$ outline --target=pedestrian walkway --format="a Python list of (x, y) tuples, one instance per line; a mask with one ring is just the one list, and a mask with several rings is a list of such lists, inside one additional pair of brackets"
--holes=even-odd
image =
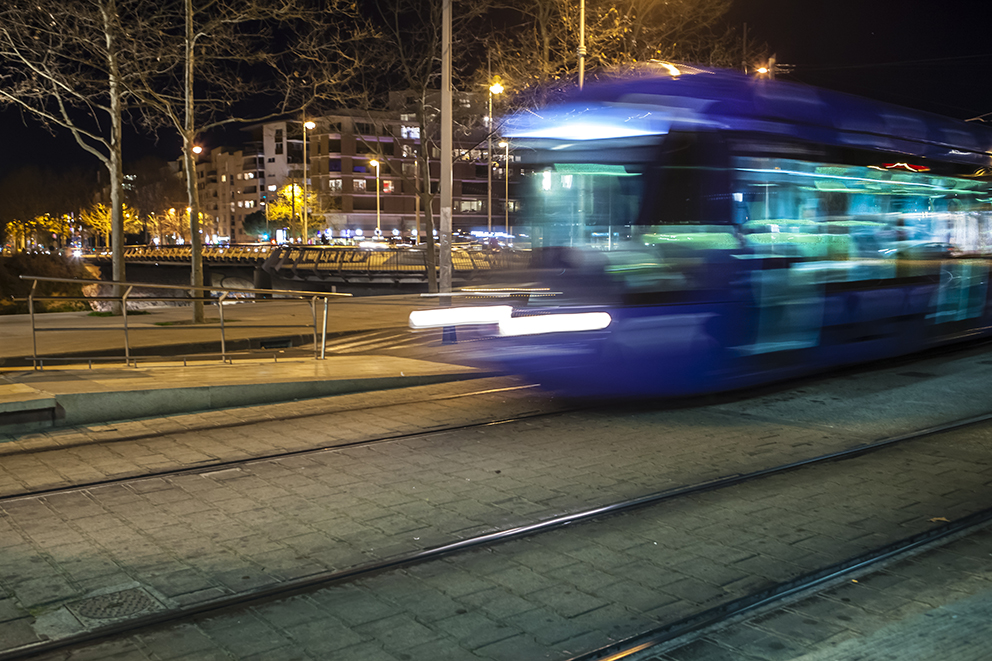
[[(484, 372), (465, 365), (429, 359), (391, 356), (380, 353), (337, 355), (331, 349), (321, 361), (310, 356), (320, 353), (321, 339), (314, 345), (314, 315), (309, 302), (281, 300), (238, 304), (225, 307), (225, 341), (229, 361), (221, 361), (217, 307), (207, 307), (207, 323), (196, 326), (189, 323), (190, 307), (154, 307), (128, 317), (132, 364), (125, 364), (123, 323), (121, 317), (93, 317), (84, 312), (35, 315), (36, 327), (46, 329), (32, 338), (30, 315), (0, 316), (0, 434), (98, 422), (325, 396), (343, 393), (412, 386), (484, 376)], [(328, 305), (327, 341), (352, 348), (346, 338), (378, 331), (405, 334), (410, 310), (431, 307), (431, 300), (400, 296), (332, 299)], [(43, 357), (37, 370), (31, 367), (34, 352)], [(323, 309), (318, 305), (318, 331), (323, 332)], [(309, 343), (308, 351), (288, 347)], [(204, 352), (210, 352), (209, 360), (199, 360)]]

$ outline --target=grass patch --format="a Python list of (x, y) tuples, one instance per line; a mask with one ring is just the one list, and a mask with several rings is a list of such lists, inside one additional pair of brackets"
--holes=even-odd
[[(111, 317), (116, 315), (113, 312), (109, 311), (92, 311), (88, 313), (88, 316), (99, 317)], [(136, 310), (134, 311), (128, 311), (128, 316), (141, 315), (146, 315), (151, 313), (143, 310)]]
[[(153, 322), (153, 325), (160, 326), (191, 326), (200, 325), (190, 320), (181, 320), (177, 321), (171, 321)], [(238, 322), (241, 320), (226, 318), (224, 321), (225, 325)], [(202, 322), (205, 324), (213, 324), (215, 323), (220, 324), (219, 319), (213, 320), (209, 319)]]

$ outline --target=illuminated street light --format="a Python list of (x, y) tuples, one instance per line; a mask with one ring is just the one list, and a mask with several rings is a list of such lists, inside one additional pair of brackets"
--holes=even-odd
[(488, 198), (487, 207), (488, 221), (487, 228), (488, 232), (492, 233), (492, 168), (493, 164), (492, 157), (493, 110), (493, 96), (501, 93), (505, 90), (497, 77), (489, 88), (489, 107), (488, 134), (487, 138), (488, 144), (487, 156), (488, 162)]
[(308, 244), (308, 191), (307, 168), (307, 130), (316, 128), (316, 124), (312, 121), (305, 121), (303, 124), (303, 220), (303, 241), (304, 245)]
[(368, 163), (376, 168), (376, 236), (381, 236), (380, 208), (380, 164), (378, 160), (373, 159)]
[(197, 145), (193, 146), (192, 151), (195, 154), (200, 154), (203, 150), (201, 146)]
[(505, 149), (505, 163), (504, 167), (505, 189), (505, 200), (504, 204), (505, 210), (505, 234), (509, 235), (509, 223), (508, 219), (509, 211), (509, 178), (510, 172), (508, 155), (509, 143), (507, 140), (503, 140), (497, 145)]

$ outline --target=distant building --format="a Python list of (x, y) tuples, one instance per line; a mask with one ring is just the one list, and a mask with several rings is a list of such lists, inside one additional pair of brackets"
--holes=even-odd
[[(422, 145), (415, 115), (399, 110), (375, 112), (346, 111), (311, 119), (317, 126), (307, 132), (307, 185), (317, 195), (320, 209), (310, 211), (309, 226), (333, 237), (372, 237), (379, 228), (383, 236), (409, 239), (424, 231), (423, 213), (416, 193), (421, 179), (416, 160)], [(301, 119), (264, 122), (244, 129), (250, 137), (239, 149), (217, 148), (199, 157), (197, 172), (205, 234), (217, 241), (250, 242), (257, 239), (244, 233), (244, 217), (265, 207), (288, 182), (303, 182), (303, 132)], [(478, 129), (455, 131), (452, 226), (456, 232), (488, 231), (488, 160), (484, 111), (466, 95), (457, 98), (457, 114), (475, 116)], [(492, 198), (492, 230), (503, 231), (505, 219), (505, 156), (494, 140)], [(440, 149), (434, 145), (429, 153), (431, 192), (439, 193)], [(432, 205), (436, 228), (438, 222), (440, 199), (437, 194)], [(378, 161), (379, 198), (377, 228), (376, 169), (370, 162)], [(402, 95), (393, 95), (393, 106), (404, 103)]]

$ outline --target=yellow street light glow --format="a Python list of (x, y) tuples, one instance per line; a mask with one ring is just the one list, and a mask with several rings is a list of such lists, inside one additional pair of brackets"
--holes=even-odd
[(373, 159), (374, 160), (370, 160), (369, 163), (372, 167), (377, 167), (379, 166), (379, 162), (377, 160)]
[(499, 94), (503, 92), (504, 88), (499, 82), (495, 82), (490, 86), (489, 91), (493, 94)]
[(316, 125), (313, 121), (308, 121), (304, 123), (304, 127), (309, 130), (315, 129)]
[(611, 316), (605, 312), (593, 312), (589, 313), (559, 314), (506, 318), (499, 321), (499, 335), (504, 336), (518, 336), (560, 332), (575, 332), (591, 330), (601, 330), (609, 326), (612, 320)]
[(757, 69), (757, 73), (762, 74), (767, 74), (769, 70), (768, 69), (767, 67), (760, 67)]
[(192, 152), (196, 154), (200, 154), (202, 151), (202, 147), (198, 145), (194, 146), (193, 145)]
[(409, 323), (411, 328), (417, 329), (484, 324), (500, 324), (512, 314), (512, 306), (481, 306), (419, 311), (410, 312)]

